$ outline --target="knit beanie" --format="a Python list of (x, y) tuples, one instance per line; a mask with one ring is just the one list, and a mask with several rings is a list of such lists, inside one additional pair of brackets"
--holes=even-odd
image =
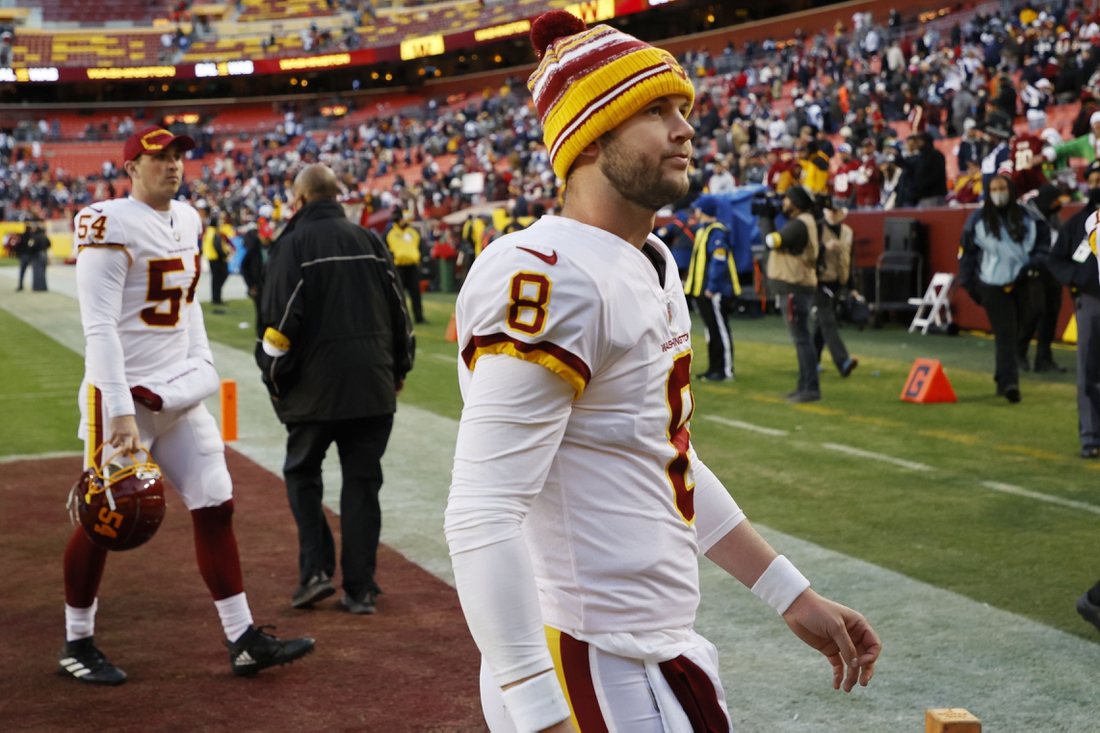
[(587, 28), (583, 21), (566, 11), (557, 10), (543, 14), (532, 24), (531, 41), (541, 62), (528, 81), (544, 132), (544, 138), (554, 172), (563, 181), (580, 152), (602, 135), (618, 126), (653, 100), (666, 95), (684, 95), (694, 104), (695, 92), (687, 74), (671, 54), (606, 25)]

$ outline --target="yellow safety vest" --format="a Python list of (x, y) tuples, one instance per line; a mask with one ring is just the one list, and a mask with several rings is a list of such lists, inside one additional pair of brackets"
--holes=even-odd
[(394, 258), (394, 266), (414, 265), (419, 264), (421, 258), (420, 249), (420, 233), (412, 226), (399, 227), (395, 225), (391, 227), (386, 237), (388, 246)]
[[(719, 222), (714, 222), (696, 231), (694, 246), (686, 280), (684, 285), (685, 293), (696, 298), (702, 294), (706, 278), (706, 264), (707, 258), (706, 243), (712, 230), (718, 228), (728, 232), (727, 228)], [(736, 266), (732, 252), (727, 252), (727, 262), (735, 295), (741, 296), (741, 288), (737, 274)]]

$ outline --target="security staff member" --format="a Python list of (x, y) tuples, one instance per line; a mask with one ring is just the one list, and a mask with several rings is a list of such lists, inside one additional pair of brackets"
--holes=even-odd
[(1095, 160), (1086, 168), (1085, 174), (1089, 195), (1088, 204), (1063, 225), (1053, 246), (1043, 260), (1047, 270), (1061, 283), (1068, 286), (1074, 299), (1078, 334), (1077, 351), (1077, 387), (1081, 457), (1087, 459), (1100, 458), (1100, 282), (1094, 245), (1095, 237), (1090, 238), (1086, 232), (1086, 223), (1100, 210), (1100, 160)]
[(713, 196), (705, 195), (697, 198), (694, 204), (698, 228), (685, 285), (685, 293), (692, 298), (704, 323), (708, 352), (708, 369), (697, 378), (708, 381), (725, 381), (733, 378), (733, 345), (728, 326), (728, 318), (735, 297), (740, 295), (741, 289), (737, 276), (737, 268), (731, 251), (729, 230), (717, 219), (718, 202)]
[(851, 358), (840, 335), (835, 313), (837, 300), (851, 290), (851, 255), (854, 237), (852, 228), (844, 222), (849, 211), (839, 198), (832, 198), (824, 211), (824, 219), (820, 222), (819, 235), (820, 249), (818, 261), (818, 283), (812, 304), (815, 316), (814, 347), (819, 363), (823, 347), (827, 345), (836, 366), (842, 377), (848, 377), (858, 364), (858, 360)]
[(293, 187), (297, 212), (273, 246), (266, 267), (261, 303), (266, 332), (255, 353), (277, 414), (289, 431), (284, 472), (290, 506), (298, 526), (300, 586), (293, 594), (292, 606), (304, 608), (336, 592), (331, 580), (336, 562), (334, 540), (322, 510), (322, 460), (334, 440), (339, 450), (343, 480), (340, 503), (343, 609), (354, 614), (374, 614), (378, 592), (375, 575), (381, 516), (378, 494), (382, 484), (381, 460), (391, 431), (398, 393), (412, 367), (415, 342), (397, 282), (397, 273), (383, 243), (376, 235), (347, 220), (342, 205), (335, 200), (340, 188), (333, 171), (322, 165), (309, 165), (298, 174)]
[(415, 321), (418, 325), (427, 323), (423, 316), (422, 308), (419, 271), (421, 259), (420, 245), (421, 241), (420, 233), (404, 219), (404, 212), (396, 207), (392, 213), (392, 221), (384, 236), (390, 250), (402, 284), (411, 301)]
[[(818, 228), (812, 212), (813, 202), (808, 191), (800, 186), (793, 186), (785, 192), (782, 207), (787, 220), (782, 230), (766, 233), (765, 244), (770, 250), (766, 267), (770, 293), (779, 296), (781, 309), (796, 349), (799, 368), (799, 379), (797, 388), (785, 396), (790, 402), (799, 403), (821, 401), (817, 367), (818, 360), (808, 326), (813, 300), (817, 287)], [(762, 220), (765, 227), (770, 220)]]

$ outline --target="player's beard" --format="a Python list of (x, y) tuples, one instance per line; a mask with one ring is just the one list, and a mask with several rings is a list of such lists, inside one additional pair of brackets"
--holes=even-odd
[(623, 198), (648, 210), (656, 211), (684, 197), (690, 188), (686, 170), (675, 178), (667, 176), (662, 170), (663, 157), (658, 157), (655, 162), (649, 154), (631, 154), (621, 139), (613, 138), (602, 148), (599, 163), (601, 172)]

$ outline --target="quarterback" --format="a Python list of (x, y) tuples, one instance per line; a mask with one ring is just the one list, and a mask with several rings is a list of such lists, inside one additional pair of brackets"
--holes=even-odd
[[(201, 402), (219, 388), (200, 306), (196, 301), (202, 226), (197, 210), (174, 198), (183, 178), (182, 154), (195, 146), (193, 140), (150, 125), (130, 136), (124, 147), (125, 170), (132, 182), (132, 196), (93, 204), (79, 211), (74, 222), (77, 255), (76, 276), (82, 324), (86, 341), (85, 374), (79, 397), (81, 416), (79, 435), (85, 442), (85, 467), (100, 466), (116, 454), (125, 457), (145, 448), (181, 496), (192, 518), (199, 571), (212, 595), (226, 635), (232, 671), (241, 677), (295, 660), (314, 650), (314, 639), (281, 640), (254, 626), (244, 589), (233, 525), (232, 485), (217, 424)], [(60, 673), (88, 684), (122, 685), (127, 675), (109, 662), (93, 642), (98, 589), (108, 554), (77, 527), (64, 553), (66, 643), (60, 662)]]
[(542, 62), (529, 80), (555, 173), (567, 183), (562, 217), (545, 217), (524, 231), (504, 237), (477, 260), (458, 298), (459, 376), (464, 399), (445, 526), (460, 601), (482, 658), (481, 687), (485, 717), (492, 731), (727, 731), (731, 727), (714, 646), (692, 629), (699, 599), (698, 554), (703, 553), (778, 611), (797, 636), (827, 657), (833, 668), (833, 685), (846, 691), (870, 681), (882, 645), (863, 615), (817, 595), (803, 576), (757, 534), (722, 484), (695, 454), (688, 431), (692, 415), (690, 318), (674, 260), (666, 246), (650, 234), (657, 209), (684, 196), (691, 157), (693, 86), (671, 55), (602, 24), (589, 29), (568, 13), (553, 11), (535, 21), (531, 37)]

